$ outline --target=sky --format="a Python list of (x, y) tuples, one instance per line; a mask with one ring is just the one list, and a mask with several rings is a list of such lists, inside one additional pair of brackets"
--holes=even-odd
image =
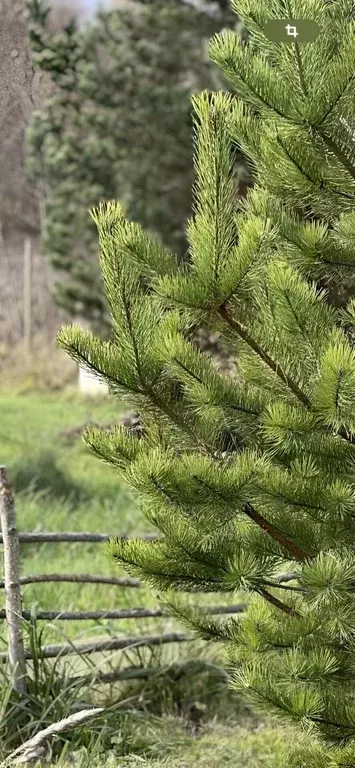
[(110, 0), (82, 0), (82, 5), (86, 8), (88, 13), (90, 13), (94, 12), (99, 5), (101, 5), (108, 6), (112, 4)]

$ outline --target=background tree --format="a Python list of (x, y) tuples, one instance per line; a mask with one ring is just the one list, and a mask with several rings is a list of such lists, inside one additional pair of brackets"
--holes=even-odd
[(23, 3), (18, 1), (2, 0), (1, 6), (0, 49), (1, 87), (0, 116), (1, 148), (0, 213), (2, 228), (9, 228), (16, 223), (19, 227), (25, 222), (28, 228), (36, 232), (39, 226), (38, 203), (35, 192), (35, 185), (28, 177), (25, 170), (25, 149), (24, 132), (34, 105), (38, 105), (40, 73), (35, 73), (31, 62), (26, 33), (26, 21)]
[[(26, 133), (33, 111), (39, 109), (53, 89), (49, 74), (33, 66), (29, 48), (26, 11), (23, 0), (0, 0), (0, 165), (1, 169), (0, 192), (0, 369), (6, 364), (7, 350), (22, 341), (23, 333), (23, 254), (25, 237), (31, 237), (33, 247), (32, 270), (33, 293), (32, 316), (32, 330), (35, 335), (45, 332), (52, 340), (64, 315), (54, 307), (49, 285), (51, 281), (51, 271), (40, 250), (41, 217), (40, 190), (38, 180), (31, 178), (26, 165), (27, 154)], [(55, 28), (59, 16), (63, 23), (67, 10), (58, 0), (54, 0), (53, 12), (48, 20), (51, 29)], [(70, 5), (70, 16), (75, 15), (80, 0), (71, 0)]]
[(47, 11), (39, 0), (29, 0), (30, 18), (29, 34), (35, 65), (49, 74), (57, 90), (33, 116), (29, 132), (30, 168), (32, 175), (41, 182), (44, 196), (44, 248), (52, 263), (66, 278), (56, 282), (55, 300), (75, 317), (82, 316), (98, 329), (110, 322), (102, 288), (98, 260), (95, 230), (88, 216), (88, 210), (102, 200), (118, 198), (125, 204), (129, 216), (160, 237), (180, 258), (186, 253), (185, 224), (191, 211), (192, 155), (190, 93), (222, 84), (206, 54), (206, 42), (212, 33), (231, 23), (231, 13), (223, 2), (219, 4), (203, 3), (202, 10), (180, 0), (125, 1), (119, 4), (119, 9), (100, 12), (92, 24), (81, 29), (71, 22), (58, 34), (50, 33), (46, 27)]
[[(40, 106), (41, 98), (47, 87), (46, 76), (39, 70), (35, 71), (31, 59), (27, 36), (25, 9), (22, 0), (0, 0), (0, 138), (0, 267), (1, 271), (0, 286), (0, 368), (3, 364), (2, 355), (6, 353), (6, 345), (18, 342), (23, 332), (22, 283), (24, 237), (31, 237), (35, 244), (40, 231), (40, 211), (37, 182), (29, 177), (26, 167), (26, 150), (25, 133), (32, 111)], [(34, 271), (43, 308), (50, 297), (43, 274)], [(38, 312), (33, 314), (34, 325), (41, 319)]]
[[(107, 381), (112, 391), (140, 409), (146, 432), (140, 440), (120, 429), (110, 433), (88, 429), (85, 440), (97, 455), (118, 469), (138, 495), (147, 518), (162, 533), (159, 542), (112, 541), (111, 553), (129, 572), (142, 576), (161, 591), (236, 593), (243, 590), (249, 598), (247, 613), (239, 619), (212, 619), (185, 598), (168, 597), (173, 610), (204, 637), (226, 643), (232, 683), (260, 707), (273, 712), (299, 727), (306, 726), (312, 739), (284, 762), (289, 766), (355, 766), (354, 640), (355, 624), (355, 359), (351, 331), (355, 323), (354, 297), (342, 309), (332, 306), (317, 282), (344, 286), (354, 271), (355, 181), (353, 127), (355, 115), (355, 48), (353, 2), (294, 1), (286, 7), (293, 17), (317, 20), (321, 32), (312, 46), (286, 45), (269, 41), (263, 31), (267, 19), (282, 18), (287, 3), (277, 0), (267, 6), (255, 0), (238, 0), (235, 6), (258, 45), (245, 48), (233, 31), (225, 32), (211, 40), (210, 54), (230, 77), (241, 97), (204, 92), (194, 99), (196, 142), (194, 214), (187, 227), (191, 263), (182, 267), (136, 223), (128, 221), (119, 203), (104, 204), (92, 214), (99, 230), (102, 270), (114, 325), (112, 342), (104, 343), (76, 326), (60, 330), (59, 342), (71, 355)], [(239, 380), (221, 374), (190, 341), (190, 327), (198, 318), (221, 330), (236, 349)], [(255, 168), (256, 185), (244, 202), (236, 203), (234, 169), (236, 146), (245, 152)], [(219, 449), (222, 427), (232, 437), (228, 451)], [(178, 402), (171, 393), (177, 380), (184, 390)]]

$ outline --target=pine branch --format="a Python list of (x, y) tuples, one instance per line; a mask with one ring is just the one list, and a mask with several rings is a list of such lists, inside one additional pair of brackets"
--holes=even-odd
[(126, 295), (126, 285), (123, 279), (120, 286), (121, 289), (122, 305), (124, 309), (126, 322), (128, 327), (133, 349), (137, 372), (139, 380), (143, 390), (146, 389), (146, 383), (144, 378), (142, 372), (138, 347), (133, 327), (131, 313), (131, 306), (129, 301)]
[[(174, 536), (171, 532), (168, 539), (175, 544), (174, 545), (190, 559), (209, 568), (215, 567), (213, 563), (202, 557), (201, 552), (197, 553), (196, 550), (189, 550), (180, 538)], [(165, 489), (161, 485), (151, 473), (151, 478), (154, 485), (175, 505), (182, 507), (182, 506), (179, 502), (174, 500), (171, 494)], [(209, 577), (209, 581), (217, 584), (220, 583), (222, 584), (221, 579)], [(218, 569), (227, 573), (228, 573), (227, 569), (220, 565)]]
[(337, 145), (335, 141), (317, 126), (310, 125), (311, 129), (315, 129), (315, 132), (319, 134), (330, 151), (336, 156), (339, 161), (346, 169), (352, 178), (355, 180), (355, 168), (353, 164), (349, 158), (342, 152), (341, 148)]
[(286, 590), (289, 591), (293, 591), (299, 593), (306, 593), (310, 591), (304, 587), (300, 587), (302, 586), (297, 587), (290, 585), (283, 584), (280, 582), (268, 580), (264, 580), (263, 583), (265, 586), (269, 586), (273, 588)]
[(273, 526), (252, 507), (250, 503), (247, 503), (243, 509), (243, 512), (261, 528), (266, 531), (269, 535), (290, 553), (295, 560), (300, 561), (304, 561), (308, 559), (308, 555), (292, 542), (287, 539), (286, 535)]
[[(248, 502), (243, 508), (243, 512), (291, 554), (293, 559), (300, 561), (305, 561), (309, 556), (305, 553), (296, 545), (288, 539), (286, 534), (280, 531), (259, 514)], [(198, 483), (207, 488), (229, 505), (231, 500), (220, 491), (211, 486), (203, 479), (194, 474), (193, 477)]]
[(276, 362), (270, 356), (250, 335), (244, 326), (238, 321), (232, 318), (228, 313), (227, 308), (223, 305), (219, 308), (218, 313), (226, 323), (238, 333), (238, 334), (275, 374), (286, 384), (289, 389), (302, 404), (309, 410), (311, 406), (311, 403), (308, 397), (298, 386), (296, 382), (282, 370), (281, 366)]
[(189, 436), (193, 443), (198, 447), (202, 448), (204, 452), (209, 452), (212, 456), (213, 452), (212, 449), (208, 447), (183, 419), (179, 420), (178, 416), (168, 404), (160, 399), (151, 389), (148, 389), (146, 394), (150, 399), (153, 405), (154, 405), (160, 410), (167, 415), (170, 420)]
[(300, 52), (300, 48), (298, 43), (296, 40), (294, 44), (295, 55), (297, 66), (300, 84), (305, 97), (308, 97), (308, 89), (305, 80)]
[[(296, 382), (282, 370), (281, 366), (271, 358), (271, 356), (253, 339), (241, 323), (230, 316), (223, 305), (219, 308), (218, 312), (228, 325), (235, 330), (238, 334), (250, 347), (287, 386), (299, 401), (309, 410), (311, 410), (311, 402), (308, 397), (298, 386)], [(355, 444), (355, 436), (347, 431), (345, 427), (342, 427), (336, 431), (337, 435), (348, 442)]]
[(257, 587), (259, 588), (255, 588), (255, 592), (259, 593), (265, 600), (277, 608), (290, 616), (294, 617), (298, 615), (294, 608), (284, 603), (277, 598), (266, 590), (261, 587)]

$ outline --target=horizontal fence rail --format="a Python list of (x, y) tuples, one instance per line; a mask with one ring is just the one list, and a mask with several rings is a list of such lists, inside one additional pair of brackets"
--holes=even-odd
[[(35, 574), (19, 578), (19, 585), (25, 585), (39, 583), (61, 582), (66, 583), (82, 583), (105, 584), (138, 589), (146, 586), (137, 579), (126, 577), (112, 577), (99, 574), (95, 575), (89, 574)], [(297, 574), (293, 573), (282, 573), (275, 578), (275, 585), (289, 582), (297, 578)], [(0, 589), (5, 587), (5, 581), (0, 579)]]
[[(174, 632), (149, 636), (138, 636), (119, 638), (105, 640), (78, 644), (47, 645), (37, 652), (40, 658), (55, 658), (67, 655), (88, 654), (127, 649), (127, 648), (150, 647), (163, 645), (170, 643), (188, 642), (194, 639), (193, 637), (183, 633)], [(8, 661), (8, 653), (0, 652), (0, 661)], [(32, 659), (32, 655), (29, 650), (25, 650), (25, 659)]]
[[(208, 672), (214, 676), (227, 682), (229, 678), (228, 674), (223, 668), (212, 662), (205, 660), (193, 659), (186, 661), (178, 662), (157, 667), (139, 667), (125, 668), (108, 672), (95, 671), (85, 676), (86, 681), (90, 680), (94, 683), (104, 683), (119, 682), (135, 679), (146, 679), (162, 676), (168, 673), (170, 677), (179, 679), (183, 676), (192, 674)], [(69, 678), (72, 684), (83, 678), (77, 676)]]
[[(101, 575), (81, 574), (36, 574), (19, 578), (19, 584), (24, 585), (38, 583), (63, 582), (68, 583), (83, 583), (106, 584), (124, 587), (140, 588), (144, 586), (138, 579), (119, 577), (113, 577)], [(0, 588), (5, 588), (5, 580), (0, 580)]]
[[(115, 619), (129, 619), (154, 618), (168, 616), (169, 614), (161, 608), (157, 609), (132, 608), (131, 609), (104, 611), (85, 611), (81, 612), (63, 611), (38, 611), (35, 615), (36, 619), (47, 620), (88, 620)], [(217, 615), (243, 613), (247, 605), (241, 604), (229, 606), (214, 606), (206, 608), (203, 606), (195, 606), (210, 615)], [(31, 611), (22, 610), (22, 618), (28, 620), (31, 618)], [(6, 611), (0, 610), (0, 619), (6, 619)]]
[[(117, 539), (125, 540), (130, 539), (139, 539), (145, 541), (156, 541), (161, 537), (154, 533), (137, 536), (133, 536), (126, 534), (113, 534), (111, 535), (104, 533), (72, 532), (27, 532), (18, 534), (18, 539), (20, 543), (47, 543), (51, 542), (55, 543), (66, 542), (78, 543), (82, 542), (95, 543), (106, 542)], [(3, 543), (3, 534), (0, 532), (0, 543)]]
[[(77, 611), (55, 610), (50, 611), (22, 610), (21, 587), (29, 584), (55, 582), (105, 584), (124, 588), (128, 587), (140, 589), (145, 585), (137, 579), (126, 577), (114, 577), (101, 574), (34, 574), (21, 577), (19, 569), (19, 545), (30, 543), (105, 543), (111, 540), (137, 539), (154, 543), (161, 538), (159, 534), (151, 533), (140, 536), (133, 536), (127, 533), (115, 534), (83, 532), (17, 532), (14, 503), (11, 486), (7, 478), (5, 466), (0, 466), (0, 516), (1, 526), (0, 541), (4, 546), (4, 579), (0, 581), (0, 586), (5, 592), (5, 608), (0, 611), (0, 618), (6, 621), (8, 632), (8, 652), (0, 652), (0, 662), (9, 662), (12, 670), (20, 669), (14, 679), (14, 687), (17, 692), (24, 692), (26, 688), (24, 672), (26, 660), (34, 659), (32, 652), (24, 647), (22, 635), (23, 620), (118, 620), (168, 617), (170, 613), (162, 608), (153, 609), (139, 608), (99, 611)], [(190, 642), (196, 638), (184, 633), (175, 631), (161, 634), (108, 638), (80, 643), (71, 642), (57, 645), (47, 645), (37, 650), (38, 658), (54, 658), (71, 655), (82, 655), (122, 650), (130, 648), (161, 646), (170, 643)], [(232, 615), (243, 614), (247, 606), (243, 603), (227, 606), (195, 606), (207, 615)], [(119, 672), (120, 679), (126, 678), (145, 677), (164, 673), (164, 669), (134, 668)], [(275, 587), (297, 579), (297, 572), (279, 573), (272, 582)], [(117, 672), (94, 675), (96, 681), (107, 681), (116, 679)], [(287, 589), (302, 589), (302, 587), (287, 587)]]

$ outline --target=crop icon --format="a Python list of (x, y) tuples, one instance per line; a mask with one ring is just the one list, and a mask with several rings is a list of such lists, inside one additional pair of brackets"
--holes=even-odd
[(313, 42), (316, 40), (320, 32), (320, 28), (317, 22), (311, 19), (271, 19), (265, 25), (264, 32), (269, 39), (281, 43), (292, 44), (296, 43), (303, 44)]

